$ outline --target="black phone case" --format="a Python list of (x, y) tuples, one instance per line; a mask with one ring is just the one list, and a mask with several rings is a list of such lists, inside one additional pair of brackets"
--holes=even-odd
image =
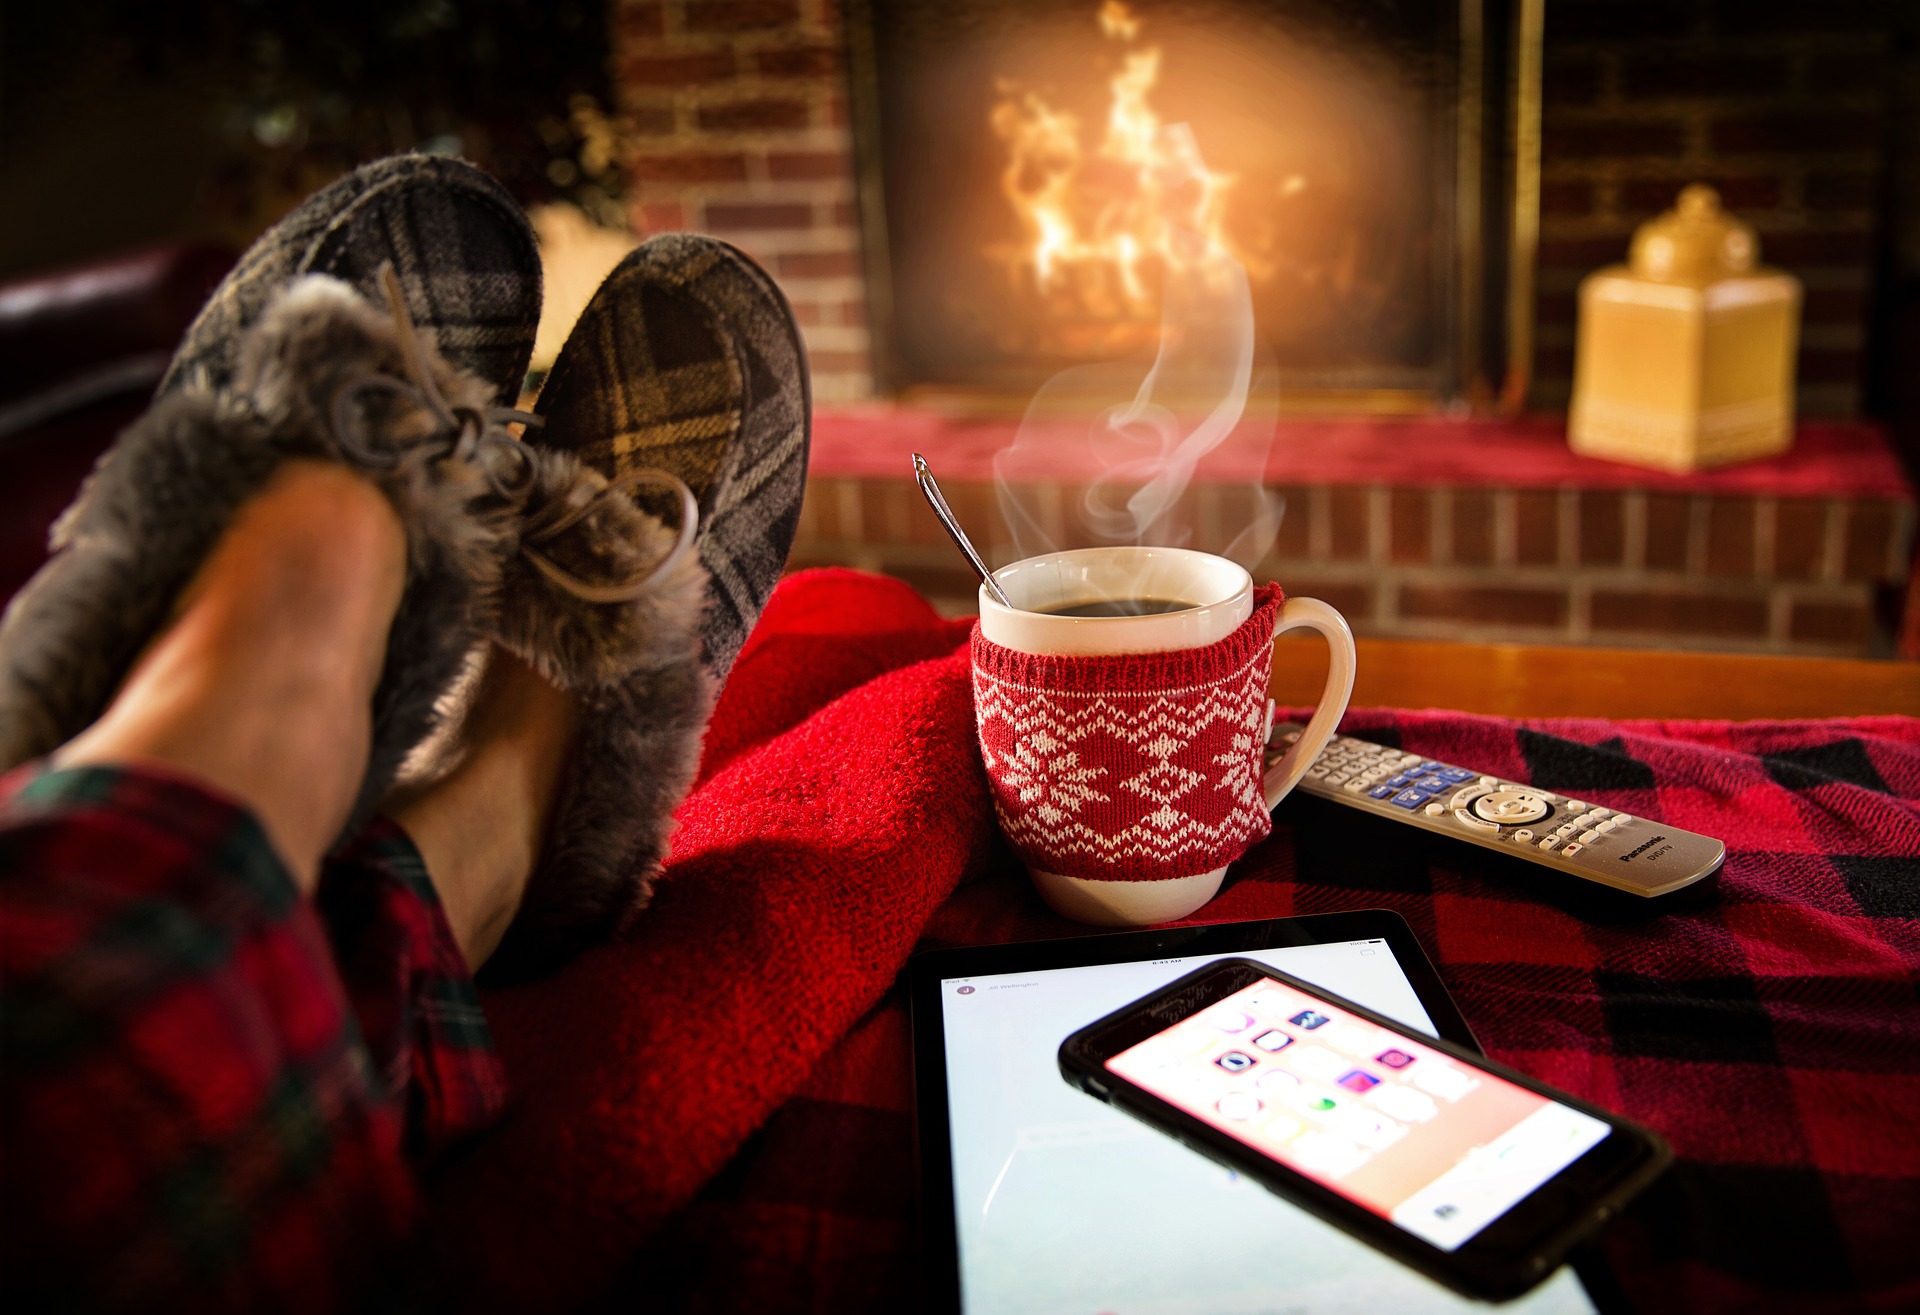
[[(1670, 1147), (1656, 1133), (1447, 1040), (1418, 1034), (1385, 1016), (1253, 959), (1226, 959), (1209, 964), (1073, 1033), (1059, 1047), (1058, 1061), (1063, 1078), (1073, 1086), (1125, 1112), (1234, 1172), (1243, 1173), (1282, 1197), (1464, 1295), (1493, 1301), (1517, 1297), (1553, 1273), (1569, 1251), (1609, 1220), (1672, 1162)], [(1389, 1031), (1599, 1119), (1640, 1146), (1642, 1152), (1556, 1226), (1522, 1246), (1496, 1255), (1475, 1247), (1473, 1238), (1451, 1253), (1432, 1246), (1371, 1211), (1118, 1077), (1088, 1052), (1094, 1038), (1132, 1015), (1151, 1010), (1207, 978), (1236, 968), (1250, 969), (1354, 1014)], [(1564, 1171), (1500, 1217), (1504, 1220), (1544, 1206)], [(1209, 1007), (1216, 1000), (1208, 999), (1189, 1012)]]

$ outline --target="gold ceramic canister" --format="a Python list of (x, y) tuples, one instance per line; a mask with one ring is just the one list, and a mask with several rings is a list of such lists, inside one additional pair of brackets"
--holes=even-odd
[(1626, 264), (1602, 268), (1582, 282), (1569, 443), (1577, 453), (1682, 472), (1777, 454), (1792, 445), (1794, 382), (1801, 286), (1794, 276), (1758, 266), (1758, 243), (1752, 228), (1723, 211), (1713, 188), (1697, 184), (1682, 189), (1675, 207), (1638, 228)]

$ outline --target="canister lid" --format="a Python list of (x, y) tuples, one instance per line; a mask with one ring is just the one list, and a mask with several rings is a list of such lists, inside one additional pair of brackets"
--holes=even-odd
[(1657, 282), (1700, 287), (1725, 278), (1752, 273), (1759, 260), (1758, 240), (1752, 227), (1723, 211), (1717, 191), (1706, 184), (1692, 184), (1681, 190), (1674, 208), (1639, 226), (1633, 238), (1628, 259), (1633, 276)]

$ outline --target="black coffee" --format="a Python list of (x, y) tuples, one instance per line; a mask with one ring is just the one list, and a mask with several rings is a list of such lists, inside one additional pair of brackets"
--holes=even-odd
[(1195, 604), (1187, 601), (1161, 598), (1125, 598), (1094, 601), (1038, 610), (1047, 615), (1080, 618), (1145, 616), (1161, 614), (1193, 608)]

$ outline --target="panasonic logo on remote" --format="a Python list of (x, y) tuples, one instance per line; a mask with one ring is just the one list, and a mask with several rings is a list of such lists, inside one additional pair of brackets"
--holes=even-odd
[(1620, 861), (1628, 861), (1641, 854), (1653, 846), (1659, 844), (1667, 838), (1663, 835), (1656, 835), (1629, 852), (1620, 856)]

